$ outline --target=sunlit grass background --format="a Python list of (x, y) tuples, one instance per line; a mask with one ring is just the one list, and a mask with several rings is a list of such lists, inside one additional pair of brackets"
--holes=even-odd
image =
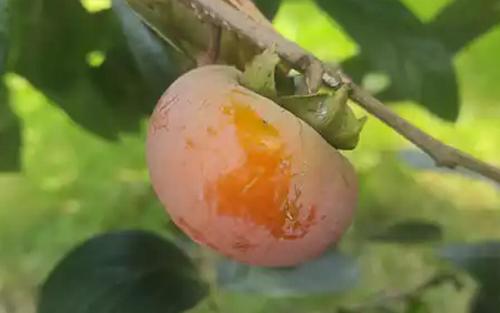
[[(9, 73), (5, 79), (13, 97), (12, 108), (23, 122), (23, 171), (19, 174), (0, 174), (0, 313), (33, 312), (37, 288), (56, 261), (76, 243), (97, 233), (115, 229), (138, 227), (168, 233), (168, 219), (150, 188), (144, 158), (145, 120), (143, 130), (140, 134), (123, 134), (119, 142), (108, 142), (82, 129), (21, 77)], [(413, 148), (409, 143), (371, 116), (358, 149), (347, 154), (358, 169), (361, 183), (361, 198), (356, 222), (341, 246), (360, 256), (363, 276), (358, 288), (351, 293), (296, 299), (278, 299), (236, 294), (221, 294), (221, 312), (293, 312), (331, 312), (336, 303), (358, 303), (382, 289), (397, 290), (409, 289), (423, 281), (443, 265), (432, 257), (433, 245), (368, 244), (364, 239), (372, 232), (391, 222), (411, 218), (424, 219), (442, 225), (445, 242), (470, 241), (500, 237), (500, 187), (488, 181), (458, 173), (415, 168), (401, 158), (398, 151)], [(439, 120), (415, 104), (402, 102), (394, 106), (395, 110), (429, 133), (484, 160), (500, 165), (500, 76), (498, 54), (500, 50), (500, 27), (471, 44), (456, 57), (455, 62), (458, 73), (462, 104), (459, 120), (454, 124)], [(308, 1), (288, 1), (281, 8), (275, 21), (276, 27), (287, 37), (297, 42), (326, 60), (339, 61), (356, 53), (357, 47), (338, 26)], [(470, 280), (468, 287), (459, 293), (450, 286), (444, 286), (428, 293), (426, 297), (435, 312), (464, 312), (474, 286)], [(428, 0), (416, 2), (405, 0), (406, 4), (424, 21), (430, 19), (447, 1)], [(108, 0), (86, 0), (86, 4), (92, 11), (109, 7)], [(204, 312), (203, 305), (193, 311)]]

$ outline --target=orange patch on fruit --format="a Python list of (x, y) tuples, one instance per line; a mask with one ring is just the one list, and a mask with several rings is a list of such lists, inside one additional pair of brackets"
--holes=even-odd
[(276, 238), (283, 239), (296, 239), (305, 236), (316, 218), (316, 209), (312, 207), (304, 208), (300, 202), (301, 193), (299, 188), (292, 186), (292, 170), (291, 165), (292, 157), (286, 150), (286, 144), (279, 132), (275, 127), (264, 120), (249, 106), (232, 98), (231, 104), (222, 107), (223, 113), (230, 118), (228, 127), (234, 127), (238, 142), (245, 154), (245, 162), (238, 167), (224, 174), (206, 186), (205, 191), (206, 200), (213, 206), (218, 214), (236, 217), (250, 221), (256, 225), (263, 226)]

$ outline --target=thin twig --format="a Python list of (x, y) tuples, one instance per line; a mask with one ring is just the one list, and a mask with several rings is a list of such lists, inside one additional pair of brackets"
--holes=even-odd
[[(236, 33), (237, 34), (250, 40), (263, 49), (274, 47), (277, 53), (297, 70), (305, 72), (311, 63), (320, 63), (323, 69), (323, 81), (326, 85), (336, 89), (349, 80), (341, 72), (333, 70), (310, 53), (295, 43), (288, 40), (271, 28), (263, 24), (259, 24), (244, 14), (223, 1), (203, 0), (178, 0), (185, 4), (192, 9), (202, 18)], [(350, 98), (360, 106), (383, 122), (429, 155), (435, 162), (437, 166), (452, 168), (460, 166), (500, 183), (500, 169), (477, 159), (470, 155), (446, 144), (428, 134), (396, 114), (381, 102), (360, 87), (351, 83), (353, 91)]]

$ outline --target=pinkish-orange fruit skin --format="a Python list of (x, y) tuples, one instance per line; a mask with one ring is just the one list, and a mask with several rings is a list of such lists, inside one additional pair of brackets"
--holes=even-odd
[(270, 100), (244, 88), (237, 83), (240, 72), (229, 66), (211, 65), (193, 70), (183, 75), (171, 85), (161, 98), (151, 118), (147, 142), (147, 160), (152, 184), (160, 200), (176, 224), (195, 241), (216, 250), (226, 256), (248, 264), (263, 266), (293, 266), (319, 256), (333, 243), (337, 242), (350, 225), (357, 198), (357, 182), (354, 170), (348, 161), (325, 141), (315, 130)]

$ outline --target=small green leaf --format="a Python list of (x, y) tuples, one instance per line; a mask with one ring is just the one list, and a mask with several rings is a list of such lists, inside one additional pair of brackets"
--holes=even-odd
[(190, 259), (178, 248), (171, 243), (152, 233), (141, 231), (122, 231), (97, 236), (85, 242), (69, 253), (56, 267), (42, 286), (37, 313), (138, 313), (175, 313), (184, 311), (196, 305), (207, 293), (207, 286), (199, 279), (197, 271)]
[(252, 61), (247, 65), (243, 74), (240, 79), (240, 83), (247, 88), (264, 96), (270, 98), (275, 98), (277, 94), (276, 88), (275, 77), (276, 68), (280, 61), (279, 56), (275, 53), (274, 48), (264, 50), (261, 54), (254, 57)]

